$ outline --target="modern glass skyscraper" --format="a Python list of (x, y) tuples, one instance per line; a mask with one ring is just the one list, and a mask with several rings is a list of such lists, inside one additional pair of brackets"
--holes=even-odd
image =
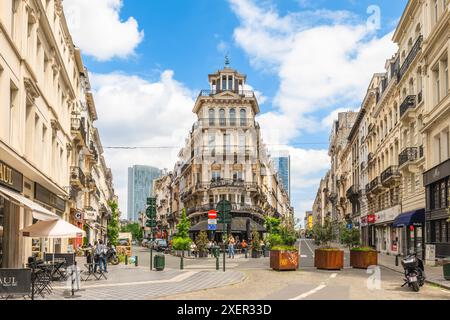
[(128, 210), (127, 214), (128, 220), (133, 221), (138, 221), (139, 215), (140, 212), (144, 212), (146, 207), (146, 199), (151, 195), (153, 187), (153, 181), (161, 176), (162, 172), (160, 169), (154, 167), (138, 165), (128, 168), (128, 205), (127, 203)]
[(291, 190), (290, 169), (290, 157), (291, 156), (287, 155), (286, 156), (282, 156), (276, 157), (273, 158), (274, 166), (274, 168), (278, 174), (285, 189), (289, 196), (290, 199), (291, 195)]

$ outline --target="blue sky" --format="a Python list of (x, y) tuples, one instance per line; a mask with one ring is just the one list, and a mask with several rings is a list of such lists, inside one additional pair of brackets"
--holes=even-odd
[[(104, 146), (143, 145), (160, 145), (180, 146), (195, 118), (191, 113), (192, 105), (199, 90), (208, 87), (207, 74), (222, 67), (225, 53), (230, 55), (232, 67), (248, 75), (248, 84), (259, 92), (262, 115), (257, 118), (266, 133), (265, 140), (273, 147), (284, 143), (293, 156), (292, 189), (292, 201), (298, 218), (311, 207), (317, 188), (317, 183), (328, 167), (327, 144), (331, 122), (339, 110), (354, 110), (358, 108), (373, 72), (383, 72), (384, 61), (397, 50), (391, 39), (391, 35), (406, 5), (406, 0), (387, 1), (263, 0), (150, 0), (65, 0), (64, 5), (75, 44), (82, 49), (85, 64), (90, 71), (99, 118), (97, 123)], [(114, 182), (120, 198), (120, 209), (126, 211), (126, 167), (135, 164), (145, 164), (172, 169), (178, 150), (137, 150), (127, 152), (105, 149), (106, 162), (113, 168)], [(379, 11), (381, 20), (376, 20)]]

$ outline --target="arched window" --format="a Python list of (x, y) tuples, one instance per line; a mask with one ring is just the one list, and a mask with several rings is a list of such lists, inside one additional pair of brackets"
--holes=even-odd
[(246, 126), (247, 124), (247, 113), (245, 109), (241, 109), (240, 112), (240, 125), (242, 126)]
[(235, 126), (236, 124), (236, 111), (233, 107), (232, 110), (231, 108), (229, 112), (230, 118), (230, 124), (231, 126)]
[(219, 112), (219, 116), (220, 126), (225, 126), (226, 124), (225, 114), (225, 110), (224, 109), (220, 109)]
[(209, 124), (210, 126), (214, 126), (215, 124), (215, 110), (213, 109), (209, 109)]

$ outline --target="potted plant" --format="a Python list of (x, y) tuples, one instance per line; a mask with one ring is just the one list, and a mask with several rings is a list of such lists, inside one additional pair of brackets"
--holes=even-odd
[(260, 258), (261, 256), (261, 251), (260, 238), (259, 234), (255, 229), (252, 233), (251, 247), (252, 251), (251, 256), (252, 254), (252, 258)]
[(298, 250), (294, 246), (297, 238), (295, 232), (292, 227), (286, 226), (274, 228), (268, 228), (271, 233), (269, 234), (268, 241), (270, 245), (270, 267), (275, 270), (281, 271), (286, 270), (297, 270), (299, 265), (299, 259)]
[(197, 241), (196, 239), (196, 244), (199, 256), (199, 258), (207, 258), (208, 256), (208, 242), (209, 242), (207, 234), (205, 231), (201, 231), (198, 236)]
[(350, 254), (350, 266), (354, 268), (361, 269), (366, 269), (370, 266), (378, 264), (377, 257), (377, 251), (372, 248), (360, 246), (360, 231), (355, 228), (349, 228), (344, 224), (342, 224), (340, 232), (340, 239), (342, 244), (349, 248)]
[(313, 227), (313, 234), (316, 244), (320, 248), (315, 250), (314, 262), (314, 266), (319, 269), (330, 270), (339, 270), (343, 269), (344, 265), (344, 251), (340, 249), (331, 246), (331, 242), (335, 239), (330, 221), (326, 219), (323, 226), (318, 224)]

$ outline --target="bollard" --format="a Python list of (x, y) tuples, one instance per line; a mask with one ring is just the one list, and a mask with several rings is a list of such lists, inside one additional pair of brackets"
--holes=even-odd
[(135, 256), (135, 267), (138, 267), (138, 256)]
[(125, 265), (128, 265), (128, 257), (129, 256), (125, 255)]
[(395, 266), (399, 266), (399, 255), (396, 255), (395, 264)]
[(219, 270), (220, 268), (219, 257), (220, 256), (216, 255), (216, 270)]
[(183, 270), (184, 268), (183, 260), (184, 258), (184, 251), (183, 249), (182, 254), (180, 261), (180, 269)]

